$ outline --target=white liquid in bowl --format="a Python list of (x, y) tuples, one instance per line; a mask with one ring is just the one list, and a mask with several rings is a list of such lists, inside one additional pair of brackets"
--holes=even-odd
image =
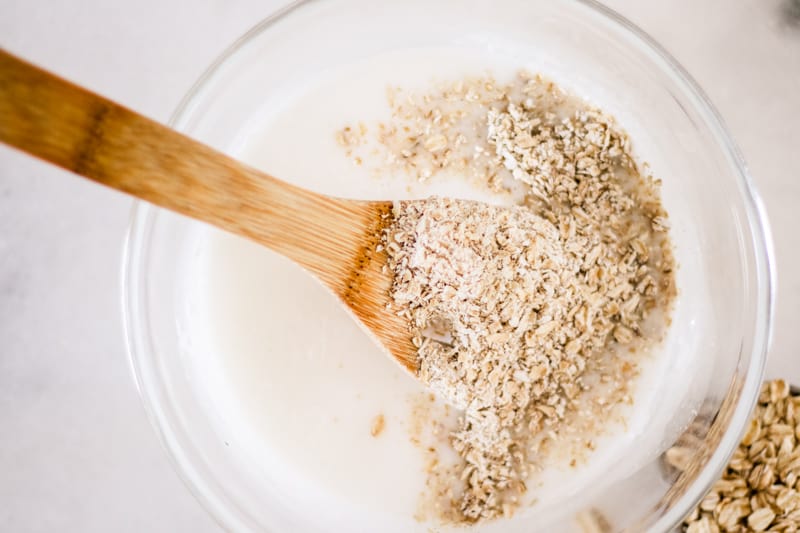
[[(425, 454), (409, 437), (415, 421), (410, 411), (426, 390), (379, 350), (322, 285), (289, 261), (253, 243), (200, 226), (187, 249), (185, 295), (186, 306), (180, 318), (192, 379), (218, 426), (219, 435), (248, 467), (263, 473), (264, 505), (280, 505), (302, 516), (308, 531), (427, 531), (430, 526), (414, 519), (425, 482)], [(233, 150), (240, 158), (280, 178), (323, 193), (351, 198), (394, 199), (420, 197), (436, 194), (503, 202), (454, 178), (422, 186), (402, 176), (371, 176), (369, 161), (355, 167), (335, 141), (334, 132), (346, 123), (387, 118), (386, 84), (425, 88), (433, 79), (452, 79), (485, 72), (488, 67), (499, 80), (508, 78), (523, 65), (499, 55), (476, 56), (472, 50), (417, 50), (352, 65), (348, 70), (324, 74), (287, 94), (284, 107), (256, 110)], [(521, 508), (514, 518), (483, 526), (485, 530), (528, 531), (536, 514), (568, 515), (580, 508), (582, 499), (613, 479), (622, 478), (658, 454), (664, 427), (686, 399), (682, 394), (663, 394), (685, 372), (693, 372), (702, 361), (681, 361), (654, 353), (645, 361), (634, 404), (625, 428), (619, 427), (598, 442), (598, 448), (586, 466), (553, 468), (538, 475), (529, 488), (535, 508)], [(385, 429), (377, 438), (369, 434), (373, 419), (381, 413), (386, 419)], [(666, 354), (677, 341), (671, 335), (664, 344)], [(638, 152), (637, 133), (629, 128)]]

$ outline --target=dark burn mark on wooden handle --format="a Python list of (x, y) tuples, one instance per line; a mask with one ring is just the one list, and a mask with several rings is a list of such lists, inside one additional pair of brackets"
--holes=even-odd
[[(353, 264), (343, 285), (343, 290), (340, 296), (347, 305), (354, 308), (363, 307), (359, 305), (364, 299), (363, 289), (365, 281), (374, 281), (374, 276), (366, 275), (379, 253), (377, 248), (382, 239), (384, 231), (391, 219), (391, 205), (377, 206), (373, 212), (373, 219), (366, 226), (362, 241), (363, 243), (357, 251), (353, 259)], [(388, 302), (388, 294), (385, 294), (386, 299)], [(377, 266), (382, 267), (383, 262)], [(359, 308), (359, 312), (364, 311)]]
[(104, 132), (105, 120), (111, 109), (107, 103), (98, 99), (93, 104), (93, 108), (90, 114), (91, 118), (82, 142), (77, 144), (71, 168), (73, 172), (83, 175), (88, 174), (95, 176), (102, 170), (102, 165), (95, 165), (95, 158), (98, 148), (104, 142)]

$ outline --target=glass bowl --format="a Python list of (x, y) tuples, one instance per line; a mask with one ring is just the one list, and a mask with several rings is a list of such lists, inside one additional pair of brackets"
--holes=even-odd
[[(665, 531), (679, 523), (720, 474), (736, 446), (758, 394), (769, 339), (774, 284), (767, 222), (741, 157), (713, 107), (687, 73), (646, 34), (615, 13), (592, 1), (504, 0), (494, 2), (446, 0), (435, 1), (308, 0), (292, 4), (256, 26), (226, 51), (192, 88), (173, 116), (170, 125), (220, 150), (237, 155), (254, 122), (271, 109), (280, 108), (292, 94), (344, 66), (378, 55), (416, 48), (458, 47), (501, 56), (528, 70), (541, 72), (616, 116), (633, 139), (635, 151), (663, 181), (663, 200), (670, 214), (679, 267), (677, 281), (680, 293), (664, 348), (668, 359), (660, 380), (650, 384), (660, 401), (647, 404), (645, 432), (630, 437), (628, 444), (641, 457), (600, 465), (607, 472), (602, 483), (558, 505), (538, 509), (513, 527), (501, 521), (486, 527), (494, 531), (569, 531), (578, 515), (602, 516), (612, 530)], [(124, 257), (123, 307), (126, 336), (135, 381), (156, 431), (188, 488), (225, 529), (237, 531), (323, 531), (337, 528), (310, 525), (309, 514), (291, 511), (271, 486), (269, 476), (250, 468), (245, 457), (232, 453), (191, 374), (191, 347), (181, 317), (187, 295), (180, 289), (189, 257), (184, 246), (199, 223), (139, 202), (134, 209)]]

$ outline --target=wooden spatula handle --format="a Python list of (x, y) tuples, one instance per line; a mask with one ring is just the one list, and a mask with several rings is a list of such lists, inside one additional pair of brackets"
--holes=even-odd
[[(399, 362), (414, 373), (418, 368), (416, 349), (409, 334), (407, 318), (386, 310), (390, 300), (391, 275), (384, 269), (387, 254), (379, 246), (381, 235), (391, 220), (392, 203), (387, 201), (369, 202), (337, 199), (298, 188), (260, 172), (130, 110), (20, 60), (0, 49), (0, 141), (105, 185), (260, 242), (307, 268), (336, 293), (354, 314)], [(324, 177), (325, 168), (320, 168), (320, 177)]]
[[(347, 218), (352, 219), (353, 202), (326, 197), (293, 186), (260, 172), (122, 106), (36, 67), (0, 50), (0, 141), (100, 183), (161, 206), (256, 240), (286, 255), (326, 278), (331, 274), (318, 272), (320, 257), (328, 246), (338, 247), (351, 229), (359, 240), (363, 237), (364, 220), (353, 220), (348, 229)], [(331, 217), (344, 219), (345, 225), (331, 228)]]

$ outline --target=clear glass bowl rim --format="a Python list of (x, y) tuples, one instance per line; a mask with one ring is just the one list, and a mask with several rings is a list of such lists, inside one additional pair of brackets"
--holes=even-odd
[[(695, 80), (668, 52), (643, 30), (616, 12), (594, 0), (569, 0), (583, 5), (609, 19), (624, 32), (631, 34), (646, 48), (684, 85), (720, 145), (736, 163), (753, 246), (757, 295), (767, 312), (757, 318), (753, 346), (739, 401), (717, 448), (689, 489), (651, 526), (653, 531), (668, 531), (678, 525), (719, 477), (739, 442), (759, 393), (771, 337), (776, 285), (776, 277), (771, 234), (765, 208), (755, 188), (745, 162), (718, 112)], [(210, 490), (209, 484), (188, 458), (178, 436), (173, 432), (169, 418), (155, 397), (142, 365), (144, 358), (153, 356), (148, 344), (148, 332), (139, 300), (135, 295), (141, 294), (139, 272), (147, 251), (147, 223), (155, 207), (137, 200), (132, 208), (128, 230), (123, 248), (121, 285), (124, 334), (131, 372), (149, 419), (180, 478), (199, 502), (224, 529), (234, 528), (242, 522), (219, 495)], [(195, 103), (210, 89), (223, 66), (258, 36), (284, 17), (306, 5), (326, 0), (295, 0), (259, 22), (228, 47), (206, 70), (188, 91), (168, 121), (172, 128), (181, 130), (191, 114)]]

